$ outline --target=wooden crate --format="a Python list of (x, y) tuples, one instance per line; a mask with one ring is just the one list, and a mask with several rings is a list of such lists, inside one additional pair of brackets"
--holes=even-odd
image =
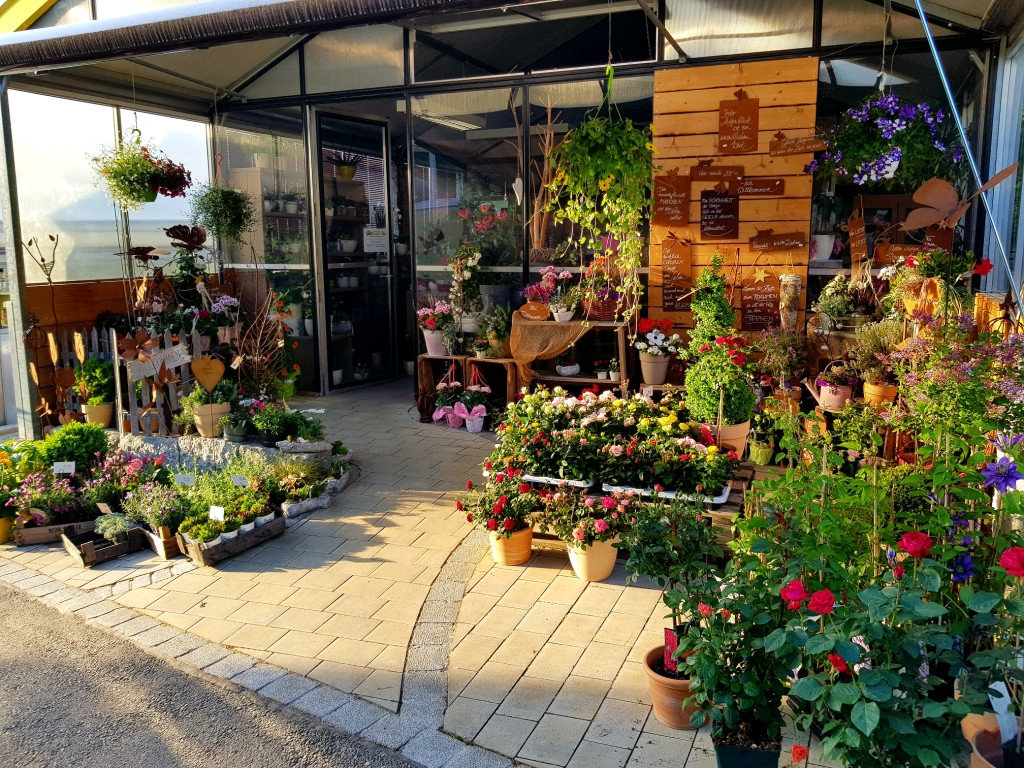
[(15, 546), (27, 546), (60, 541), (63, 534), (79, 534), (93, 531), (95, 527), (95, 520), (74, 523), (14, 529), (13, 534)]
[(238, 554), (250, 548), (282, 534), (286, 528), (286, 519), (282, 514), (273, 520), (246, 533), (241, 533), (236, 537), (228, 541), (223, 541), (211, 547), (201, 548), (198, 542), (190, 541), (186, 542), (184, 538), (180, 533), (176, 534), (180, 550), (200, 566), (209, 566)]
[(156, 533), (143, 527), (142, 531), (145, 539), (145, 544), (155, 553), (163, 559), (167, 560), (182, 554), (176, 534), (172, 533), (168, 526), (161, 526)]
[(134, 528), (126, 532), (126, 541), (118, 543), (110, 542), (93, 531), (87, 531), (82, 533), (62, 534), (61, 538), (65, 549), (82, 567), (90, 567), (142, 549), (144, 545), (144, 539), (142, 529)]

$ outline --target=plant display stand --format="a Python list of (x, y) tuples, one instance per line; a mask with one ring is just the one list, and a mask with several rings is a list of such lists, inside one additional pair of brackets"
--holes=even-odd
[(90, 567), (142, 549), (146, 543), (142, 529), (134, 528), (127, 531), (123, 542), (111, 542), (92, 531), (74, 534), (63, 534), (61, 538), (65, 549), (82, 567)]
[(145, 528), (141, 528), (145, 541), (145, 545), (152, 549), (155, 554), (163, 559), (167, 560), (182, 554), (176, 534), (172, 533), (169, 527), (165, 526), (161, 526), (155, 533)]
[[(518, 371), (518, 386), (528, 386), (538, 383), (565, 386), (593, 386), (627, 389), (629, 366), (628, 343), (625, 323), (608, 321), (571, 321), (559, 323), (548, 321), (533, 321), (525, 319), (517, 312), (513, 313), (511, 344)], [(614, 332), (616, 353), (620, 368), (620, 376), (618, 381), (583, 375), (562, 376), (551, 370), (533, 369), (534, 363), (539, 360), (551, 360), (575, 345), (585, 358), (590, 337), (594, 334)]]
[(14, 543), (18, 546), (27, 546), (60, 541), (63, 534), (73, 535), (93, 531), (95, 527), (95, 520), (73, 523), (38, 527), (18, 528), (14, 529), (13, 534)]
[(467, 379), (467, 362), (470, 358), (463, 356), (435, 356), (423, 354), (418, 357), (418, 392), (416, 401), (421, 423), (433, 423), (432, 415), (435, 409), (436, 397), (436, 384), (445, 374), (453, 363), (456, 367), (456, 376), (464, 383)]
[(724, 503), (706, 512), (706, 516), (710, 518), (712, 526), (716, 529), (718, 542), (723, 546), (734, 539), (733, 526), (735, 520), (742, 512), (746, 491), (754, 479), (755, 465), (749, 461), (743, 461), (731, 481), (731, 489), (727, 498)]
[(516, 362), (514, 358), (472, 358), (468, 357), (464, 360), (467, 367), (467, 378), (470, 378), (473, 370), (477, 370), (481, 378), (488, 383), (495, 395), (500, 393), (500, 389), (494, 386), (491, 379), (486, 375), (486, 371), (500, 366), (504, 368), (505, 379), (504, 383), (505, 391), (505, 401), (506, 405), (515, 401), (519, 386), (518, 371)]
[(177, 534), (178, 544), (182, 552), (200, 566), (209, 566), (238, 554), (254, 546), (281, 535), (286, 530), (287, 520), (283, 515), (277, 515), (275, 519), (246, 533), (240, 533), (234, 538), (209, 547), (201, 547), (199, 542), (191, 540), (186, 541), (180, 533)]

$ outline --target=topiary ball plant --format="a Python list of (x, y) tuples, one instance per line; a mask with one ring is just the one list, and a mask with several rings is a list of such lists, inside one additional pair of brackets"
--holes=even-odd
[(192, 199), (191, 210), (192, 223), (203, 228), (225, 242), (241, 243), (241, 234), (252, 227), (255, 223), (256, 207), (251, 197), (247, 192), (215, 183), (203, 186)]
[(59, 462), (75, 462), (76, 473), (88, 472), (101, 461), (108, 451), (108, 441), (103, 427), (97, 424), (87, 424), (79, 422), (71, 422), (49, 433), (43, 442), (43, 453), (48, 464)]
[[(696, 420), (713, 425), (718, 421), (720, 401), (722, 405), (722, 425), (740, 424), (752, 419), (757, 398), (748, 378), (738, 367), (734, 374), (727, 366), (733, 363), (724, 364), (713, 355), (702, 357), (687, 368), (685, 380), (686, 406), (691, 416)], [(721, 394), (724, 390), (724, 402)]]

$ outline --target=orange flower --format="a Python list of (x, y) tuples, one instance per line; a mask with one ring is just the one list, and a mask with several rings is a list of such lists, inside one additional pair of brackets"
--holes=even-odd
[(293, 366), (293, 368), (295, 371), (299, 371), (300, 369), (300, 365), (297, 363), (296, 362)]
[(292, 346), (293, 349), (297, 349), (298, 347), (299, 346), (297, 341), (293, 341), (291, 346)]
[(277, 307), (279, 308), (283, 308), (284, 306), (284, 302), (280, 300), (278, 300), (276, 304)]
[(281, 375), (283, 376), (287, 376), (288, 374), (287, 370), (283, 369), (281, 371)]

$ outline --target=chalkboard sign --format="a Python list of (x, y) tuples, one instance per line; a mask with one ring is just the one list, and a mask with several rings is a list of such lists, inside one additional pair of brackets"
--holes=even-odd
[(714, 190), (706, 190), (701, 193), (701, 204), (700, 208), (701, 218), (701, 237), (705, 239), (734, 240), (738, 238), (739, 232), (739, 198), (727, 192), (721, 192)]
[(653, 215), (652, 226), (673, 227), (689, 225), (690, 177), (670, 173), (668, 176), (655, 176), (653, 188)]
[(780, 283), (777, 278), (768, 276), (759, 281), (754, 278), (745, 279), (741, 286), (741, 300), (740, 317), (742, 330), (762, 330), (781, 325), (781, 319), (779, 311)]
[(925, 231), (925, 241), (922, 250), (929, 251), (939, 249), (948, 251), (952, 248), (953, 236), (954, 231), (950, 228), (939, 227), (938, 225), (929, 226)]
[(739, 196), (747, 197), (752, 196), (780, 196), (784, 194), (785, 184), (782, 178), (744, 178), (737, 181), (730, 182), (730, 192)]
[(865, 222), (861, 211), (855, 209), (852, 216), (848, 221), (849, 244), (851, 260), (854, 264), (865, 260), (868, 258)]
[(807, 248), (807, 236), (802, 232), (780, 233), (775, 233), (770, 229), (763, 231), (759, 230), (756, 236), (749, 239), (749, 248), (754, 251), (776, 251)]
[(706, 161), (701, 161), (696, 165), (690, 167), (690, 176), (691, 182), (700, 181), (730, 181), (739, 180), (743, 175), (745, 170), (743, 166), (712, 165), (710, 160)]
[(759, 99), (744, 98), (736, 100), (722, 100), (719, 106), (719, 133), (718, 152), (724, 155), (758, 152), (759, 111)]
[(689, 294), (692, 289), (692, 258), (690, 241), (677, 238), (671, 231), (662, 244), (663, 309), (670, 312), (674, 311), (678, 312), (689, 311), (691, 298)]

